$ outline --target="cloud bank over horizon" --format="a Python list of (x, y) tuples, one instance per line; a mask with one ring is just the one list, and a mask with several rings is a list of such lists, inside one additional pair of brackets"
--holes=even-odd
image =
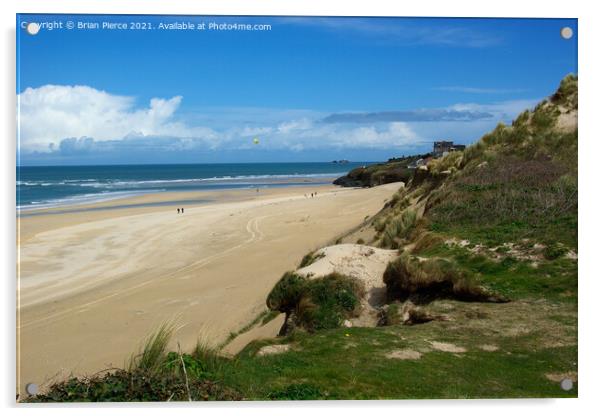
[[(203, 109), (181, 109), (185, 97), (152, 98), (142, 105), (132, 96), (118, 95), (83, 85), (45, 85), (37, 88), (26, 88), (18, 97), (19, 134), (21, 159), (29, 162), (50, 157), (84, 157), (120, 155), (131, 155), (134, 160), (137, 153), (144, 154), (147, 159), (154, 154), (164, 157), (167, 153), (175, 157), (196, 152), (229, 153), (260, 149), (286, 159), (285, 154), (309, 152), (362, 154), (362, 149), (376, 150), (392, 154), (418, 152), (430, 147), (430, 141), (442, 138), (450, 138), (462, 143), (475, 140), (500, 121), (508, 121), (526, 108), (532, 107), (538, 100), (518, 100), (487, 104), (458, 103), (447, 108), (398, 110), (375, 112), (327, 113), (308, 110), (241, 108), (210, 109), (211, 116)], [(260, 146), (252, 144), (254, 137), (260, 137)]]

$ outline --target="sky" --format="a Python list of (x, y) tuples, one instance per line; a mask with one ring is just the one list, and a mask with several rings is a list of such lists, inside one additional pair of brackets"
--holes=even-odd
[[(314, 162), (335, 160), (374, 161), (431, 151), (433, 141), (443, 139), (462, 144), (471, 144), (502, 121), (508, 123), (518, 114), (553, 93), (564, 75), (577, 72), (577, 19), (497, 19), (159, 16), (71, 15), (26, 15), (17, 15), (18, 165), (53, 165), (254, 162)], [(571, 27), (574, 35), (569, 40), (560, 36), (562, 27)], [(124, 24), (124, 29), (102, 26)]]

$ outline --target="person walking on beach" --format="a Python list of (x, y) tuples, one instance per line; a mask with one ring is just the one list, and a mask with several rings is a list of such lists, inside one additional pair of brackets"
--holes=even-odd
[(177, 208), (177, 213), (180, 214), (180, 208)]
[(181, 208), (181, 212), (183, 215), (184, 211), (184, 208)]

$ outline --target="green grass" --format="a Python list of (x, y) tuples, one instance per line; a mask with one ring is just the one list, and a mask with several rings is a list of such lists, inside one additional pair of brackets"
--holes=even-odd
[(524, 160), (511, 157), (501, 157), (477, 172), (467, 172), (452, 181), (443, 189), (437, 191), (429, 202), (428, 217), (430, 221), (430, 230), (491, 246), (510, 241), (517, 241), (524, 238), (536, 239), (541, 242), (557, 241), (575, 249), (577, 245), (577, 179), (559, 164), (549, 160)]
[(421, 252), (420, 256), (453, 258), (459, 267), (477, 274), (482, 285), (493, 291), (513, 300), (529, 298), (543, 298), (553, 301), (576, 302), (577, 290), (577, 261), (565, 258), (556, 258), (552, 260), (541, 260), (536, 268), (530, 262), (518, 260), (509, 256), (497, 261), (484, 255), (473, 254), (468, 248), (454, 247), (449, 247), (443, 243), (428, 250)]
[[(570, 392), (561, 391), (558, 383), (548, 380), (546, 374), (576, 371), (577, 350), (575, 345), (549, 348), (541, 347), (541, 340), (550, 337), (547, 332), (513, 336), (468, 327), (461, 331), (453, 330), (454, 322), (435, 322), (423, 325), (370, 328), (345, 328), (321, 330), (312, 334), (297, 332), (276, 342), (294, 345), (293, 351), (259, 357), (255, 354), (261, 347), (274, 342), (266, 340), (251, 343), (234, 359), (223, 359), (219, 377), (215, 378), (203, 368), (202, 358), (184, 354), (192, 400), (234, 400), (242, 398), (250, 400), (361, 399), (502, 398), (517, 397), (577, 397), (577, 386)], [(187, 400), (187, 389), (175, 355), (172, 366), (165, 366), (161, 373), (150, 376), (145, 373), (119, 371), (89, 380), (75, 379), (54, 386), (50, 393), (37, 396), (29, 401), (76, 401)], [(423, 353), (419, 360), (403, 360), (387, 358), (387, 354), (399, 349), (411, 349)], [(466, 348), (467, 352), (458, 355), (432, 349), (431, 341), (451, 343)], [(493, 352), (481, 351), (480, 343), (496, 344), (500, 350)], [(484, 328), (495, 327), (495, 320), (490, 324), (485, 321)], [(520, 320), (513, 315), (503, 319)], [(554, 314), (550, 321), (556, 322), (559, 318)], [(491, 311), (484, 316), (495, 316)]]
[[(236, 370), (227, 377), (228, 384), (235, 386), (248, 398), (263, 399), (288, 390), (294, 383), (309, 383), (314, 398), (333, 399), (400, 399), (526, 397), (576, 397), (577, 391), (564, 392), (557, 384), (545, 378), (545, 374), (576, 370), (577, 347), (568, 347), (533, 350), (528, 336), (503, 343), (496, 340), (503, 352), (486, 352), (475, 348), (474, 334), (446, 333), (436, 323), (409, 327), (362, 328), (327, 330), (312, 335), (298, 334), (293, 341), (298, 347), (295, 351), (271, 356), (255, 357), (254, 353), (263, 343), (257, 342), (247, 347), (240, 355)], [(386, 358), (386, 354), (393, 350), (408, 348), (424, 350), (428, 345), (424, 339), (450, 342), (467, 347), (469, 352), (457, 356), (451, 353), (429, 350), (418, 360), (399, 360)]]

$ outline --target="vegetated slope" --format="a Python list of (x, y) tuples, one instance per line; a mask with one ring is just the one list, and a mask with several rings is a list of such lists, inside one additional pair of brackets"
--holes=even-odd
[[(486, 270), (485, 263), (510, 275), (484, 281), (487, 285), (511, 298), (519, 293), (537, 289), (540, 296), (576, 296), (577, 207), (577, 78), (569, 75), (562, 82), (557, 92), (532, 110), (521, 113), (510, 126), (501, 124), (463, 152), (457, 152), (433, 161), (423, 169), (418, 169), (406, 188), (401, 190), (373, 221), (376, 231), (374, 244), (388, 248), (406, 247), (413, 255), (446, 257), (473, 273), (494, 276)], [(521, 279), (519, 269), (526, 274)]]
[[(563, 79), (557, 92), (534, 109), (520, 114), (510, 127), (502, 124), (463, 152), (452, 153), (415, 170), (408, 181), (372, 221), (371, 245), (400, 251), (398, 257), (388, 263), (383, 278), (387, 291), (387, 303), (381, 307), (380, 327), (340, 327), (358, 313), (365, 293), (353, 278), (335, 271), (319, 278), (287, 272), (268, 297), (268, 307), (294, 316), (294, 328), (286, 336), (253, 342), (232, 360), (200, 345), (192, 354), (168, 353), (149, 342), (144, 354), (154, 357), (151, 365), (136, 365), (128, 370), (90, 379), (75, 379), (53, 386), (48, 393), (32, 400), (142, 400), (257, 399), (264, 400), (534, 397), (577, 397), (577, 78), (570, 75)], [(300, 268), (329, 260), (326, 249), (305, 256)], [(565, 392), (558, 384), (565, 378), (575, 382), (573, 389)]]

